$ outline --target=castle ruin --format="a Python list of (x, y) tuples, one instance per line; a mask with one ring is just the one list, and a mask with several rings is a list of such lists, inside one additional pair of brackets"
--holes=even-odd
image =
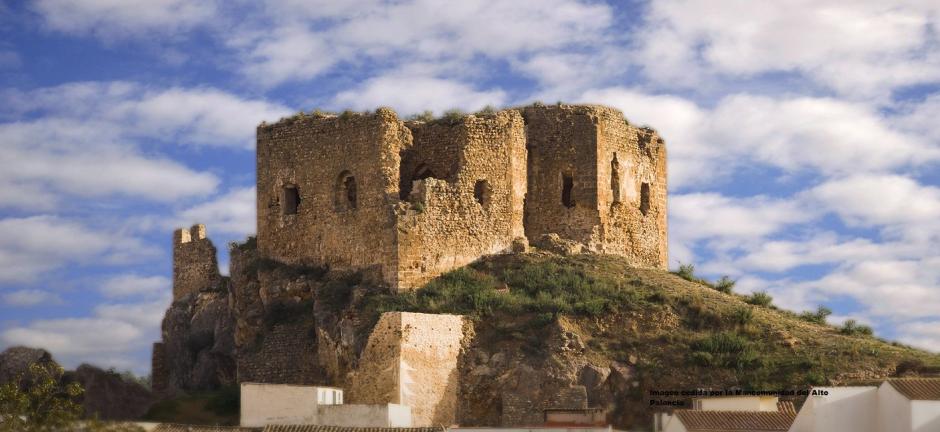
[(639, 267), (667, 268), (666, 157), (664, 141), (651, 129), (631, 126), (617, 109), (590, 105), (537, 105), (492, 113), (431, 121), (402, 121), (392, 110), (383, 108), (370, 115), (299, 115), (270, 125), (262, 124), (257, 131), (257, 242), (262, 255), (286, 263), (365, 271), (395, 291), (414, 289), (441, 274), (491, 254), (510, 252), (514, 243), (538, 242), (543, 236), (554, 233), (562, 239), (579, 243), (591, 252), (621, 255)]
[[(161, 341), (153, 344), (153, 388), (158, 394), (207, 389), (242, 382), (333, 385), (348, 388), (351, 403), (400, 403), (413, 407), (416, 424), (451, 424), (459, 419), (460, 358), (473, 333), (461, 316), (386, 312), (373, 327), (359, 329), (366, 318), (330, 302), (331, 283), (298, 271), (347, 270), (358, 278), (344, 303), (364, 293), (363, 287), (383, 286), (397, 292), (416, 289), (438, 276), (488, 255), (524, 251), (530, 241), (535, 245), (623, 256), (633, 266), (666, 269), (666, 146), (653, 130), (630, 125), (619, 111), (599, 105), (540, 105), (426, 121), (399, 119), (392, 110), (383, 108), (369, 114), (299, 115), (257, 128), (257, 238), (231, 248), (230, 276), (220, 275), (215, 250), (202, 224), (173, 232), (173, 302), (163, 320)], [(559, 385), (551, 399), (531, 401), (511, 391), (501, 395), (501, 422), (508, 425), (531, 423), (548, 406), (587, 407), (585, 386)], [(366, 342), (360, 331), (372, 332)]]

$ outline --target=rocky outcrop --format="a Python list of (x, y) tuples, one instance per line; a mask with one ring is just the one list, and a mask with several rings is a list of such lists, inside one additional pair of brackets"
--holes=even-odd
[(236, 375), (234, 348), (234, 319), (229, 305), (228, 294), (227, 290), (205, 291), (188, 295), (174, 302), (167, 311), (162, 324), (163, 339), (162, 346), (162, 371), (158, 371), (155, 366), (153, 379), (156, 390), (168, 395), (183, 391), (215, 389), (225, 385), (234, 384)]
[[(103, 420), (137, 420), (146, 413), (155, 400), (152, 392), (139, 383), (127, 380), (113, 371), (106, 371), (94, 366), (83, 364), (74, 371), (66, 371), (60, 379), (63, 384), (78, 382), (84, 390), (80, 398), (86, 417), (96, 417)], [(37, 364), (55, 367), (60, 366), (46, 350), (18, 346), (9, 348), (0, 354), (0, 385), (16, 379), (28, 371), (30, 364)]]

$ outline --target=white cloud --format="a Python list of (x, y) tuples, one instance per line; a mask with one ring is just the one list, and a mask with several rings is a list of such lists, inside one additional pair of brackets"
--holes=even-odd
[(908, 323), (899, 326), (899, 339), (904, 342), (915, 346), (935, 352), (940, 352), (940, 320), (928, 321), (920, 321)]
[(227, 146), (253, 150), (256, 126), (263, 121), (275, 120), (292, 112), (286, 106), (262, 100), (245, 98), (216, 89), (203, 87), (189, 88), (176, 87), (157, 89), (131, 82), (110, 82), (78, 82), (29, 91), (7, 91), (0, 94), (6, 105), (0, 109), (0, 114), (12, 118), (39, 114), (45, 118), (85, 123), (92, 122), (107, 126), (98, 133), (112, 132), (116, 138), (144, 138), (191, 145)]
[(9, 120), (0, 124), (0, 131), (5, 137), (5, 150), (0, 156), (0, 206), (38, 210), (55, 209), (63, 195), (86, 197), (104, 197), (119, 195), (133, 199), (171, 201), (181, 198), (207, 195), (216, 189), (219, 179), (211, 173), (194, 171), (178, 162), (144, 150), (158, 141), (198, 145), (229, 146), (245, 149), (253, 148), (255, 126), (263, 120), (275, 118), (288, 112), (285, 107), (259, 100), (244, 99), (218, 90), (202, 88), (153, 90), (137, 84), (121, 82), (103, 83), (86, 82), (28, 91), (5, 91), (0, 98), (4, 102), (0, 117)]
[(71, 368), (87, 361), (102, 367), (116, 367), (142, 373), (149, 369), (149, 364), (143, 364), (139, 357), (159, 336), (159, 326), (169, 301), (169, 296), (158, 301), (124, 304), (109, 304), (98, 306), (93, 316), (80, 318), (44, 319), (32, 321), (28, 325), (11, 328), (0, 333), (0, 346), (23, 345), (43, 348), (51, 352), (55, 358), (65, 366)]
[(703, 188), (737, 171), (759, 164), (779, 168), (789, 173), (810, 170), (826, 177), (862, 172), (884, 172), (914, 166), (926, 166), (940, 161), (940, 147), (918, 135), (892, 126), (894, 119), (885, 117), (869, 106), (830, 98), (808, 97), (786, 97), (776, 98), (746, 94), (729, 95), (719, 100), (712, 109), (704, 108), (686, 99), (669, 95), (652, 95), (631, 88), (614, 87), (586, 91), (578, 101), (607, 104), (622, 110), (632, 122), (652, 125), (665, 137), (669, 154), (669, 172), (670, 188), (674, 190), (690, 186)]
[(403, 115), (431, 110), (439, 114), (449, 109), (458, 108), (467, 111), (474, 111), (487, 105), (500, 106), (504, 104), (507, 95), (500, 90), (478, 91), (469, 85), (461, 82), (430, 77), (414, 77), (396, 74), (383, 76), (368, 80), (356, 88), (340, 92), (336, 95), (331, 105), (338, 107), (360, 109), (373, 109), (379, 106), (390, 106)]
[(256, 231), (256, 187), (247, 187), (233, 190), (219, 197), (184, 210), (177, 215), (174, 222), (168, 226), (190, 226), (197, 223), (202, 223), (214, 232), (233, 234), (240, 238), (252, 234)]
[(881, 171), (940, 161), (940, 149), (927, 143), (920, 137), (902, 133), (890, 127), (889, 122), (867, 106), (828, 98), (802, 97), (778, 99), (749, 95), (735, 95), (723, 99), (710, 117), (709, 144), (721, 147), (737, 156), (744, 156), (756, 161), (791, 171), (808, 168), (814, 169), (826, 176), (868, 171)]
[(159, 296), (163, 296), (172, 291), (171, 282), (168, 277), (160, 276), (143, 276), (136, 274), (120, 274), (122, 275), (113, 276), (104, 281), (100, 288), (100, 292), (107, 297), (120, 297), (143, 296), (148, 297)]
[(921, 259), (900, 260), (889, 257), (853, 262), (838, 269), (817, 280), (798, 284), (792, 288), (800, 290), (816, 290), (828, 296), (849, 296), (866, 307), (866, 313), (881, 317), (898, 317), (899, 311), (903, 311), (903, 319), (935, 316), (940, 308), (940, 255)]
[(32, 8), (42, 16), (46, 25), (55, 30), (71, 33), (92, 33), (102, 36), (151, 35), (155, 32), (168, 35), (207, 22), (216, 12), (216, 5), (214, 1), (160, 0), (150, 0), (143, 2), (132, 2), (120, 0), (33, 0)]
[(61, 298), (54, 294), (47, 291), (35, 289), (25, 289), (15, 291), (2, 295), (3, 302), (8, 305), (26, 307), (40, 305), (58, 304), (62, 302)]
[(813, 219), (817, 215), (799, 207), (796, 202), (781, 199), (759, 196), (744, 198), (733, 198), (714, 193), (673, 194), (670, 198), (669, 204), (670, 220), (670, 234), (676, 236), (686, 242), (704, 239), (757, 240), (778, 232), (792, 224), (802, 223)]
[(934, 242), (935, 250), (940, 248), (940, 188), (933, 186), (925, 186), (910, 178), (899, 175), (880, 175), (860, 174), (826, 182), (808, 191), (807, 198), (837, 214), (844, 221), (852, 226), (875, 227), (883, 229), (886, 234), (904, 236), (907, 240), (917, 243)]
[(475, 56), (497, 59), (510, 59), (530, 53), (554, 50), (598, 42), (604, 38), (603, 31), (611, 24), (612, 14), (609, 6), (573, 0), (529, 0), (509, 2), (474, 0), (456, 3), (427, 0), (341, 4), (335, 2), (283, 0), (269, 3), (264, 8), (266, 18), (227, 40), (243, 60), (242, 71), (248, 78), (267, 86), (314, 77), (341, 62), (356, 64), (369, 60), (398, 67), (419, 61), (446, 62), (450, 59), (461, 59), (466, 67)]
[(122, 236), (118, 233), (95, 230), (75, 222), (52, 216), (32, 216), (32, 217), (0, 219), (0, 282), (19, 281), (31, 281), (41, 274), (58, 268), (68, 263), (83, 263), (95, 261), (114, 262), (118, 260), (125, 261), (152, 257), (158, 253), (153, 247), (144, 245), (134, 238)]
[(769, 72), (798, 72), (849, 96), (888, 95), (892, 88), (922, 82), (935, 82), (940, 74), (940, 54), (936, 38), (929, 32), (930, 17), (937, 13), (938, 6), (925, 2), (883, 1), (795, 0), (770, 3), (761, 3), (744, 0), (665, 0), (652, 2), (646, 24), (638, 30), (640, 48), (636, 55), (650, 79), (668, 85), (684, 84), (695, 85), (707, 79), (709, 74), (722, 74), (733, 77), (748, 76)]

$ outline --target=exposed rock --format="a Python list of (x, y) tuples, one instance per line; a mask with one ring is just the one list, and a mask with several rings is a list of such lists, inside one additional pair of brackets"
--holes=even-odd
[(579, 374), (578, 382), (590, 391), (599, 388), (606, 381), (608, 376), (611, 372), (610, 368), (599, 367), (592, 364), (588, 364), (582, 368)]
[(582, 253), (584, 247), (583, 244), (570, 240), (561, 238), (557, 233), (549, 233), (541, 236), (535, 244), (539, 248), (562, 255), (573, 255)]

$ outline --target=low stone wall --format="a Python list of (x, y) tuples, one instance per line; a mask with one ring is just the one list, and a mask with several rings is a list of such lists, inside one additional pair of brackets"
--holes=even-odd
[(241, 348), (237, 355), (238, 381), (280, 384), (322, 384), (326, 381), (318, 364), (315, 325), (311, 319), (274, 325), (264, 330), (254, 345)]

